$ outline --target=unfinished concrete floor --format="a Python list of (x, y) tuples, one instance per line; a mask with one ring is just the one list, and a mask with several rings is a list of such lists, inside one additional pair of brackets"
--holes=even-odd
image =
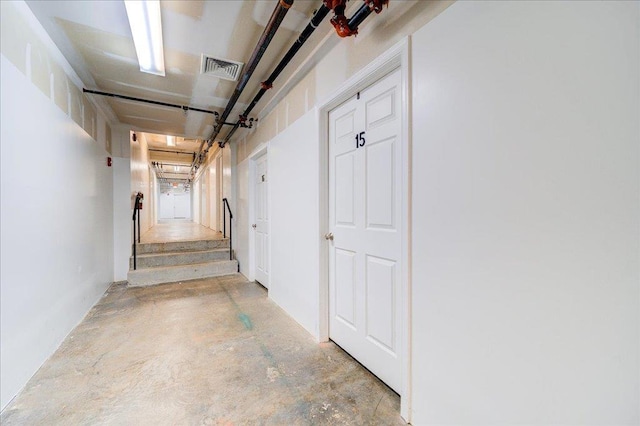
[(145, 288), (129, 288), (115, 283), (1, 415), (1, 425), (105, 424), (122, 425), (236, 425), (250, 424), (281, 425), (344, 424), (404, 424), (399, 415), (399, 397), (333, 343), (316, 344), (308, 333), (266, 297), (266, 289), (237, 275)]

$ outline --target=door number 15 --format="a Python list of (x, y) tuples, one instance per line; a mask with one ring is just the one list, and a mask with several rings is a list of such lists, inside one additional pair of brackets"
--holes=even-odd
[(356, 143), (356, 148), (362, 147), (364, 146), (366, 141), (365, 140), (364, 135), (365, 137), (365, 132), (363, 131), (358, 134), (357, 133), (355, 137)]

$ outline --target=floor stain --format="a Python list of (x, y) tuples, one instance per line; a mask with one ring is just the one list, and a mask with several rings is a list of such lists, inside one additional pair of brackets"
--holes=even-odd
[(243, 324), (247, 330), (252, 330), (253, 328), (253, 326), (251, 320), (249, 316), (243, 313), (238, 314), (238, 316), (239, 319)]

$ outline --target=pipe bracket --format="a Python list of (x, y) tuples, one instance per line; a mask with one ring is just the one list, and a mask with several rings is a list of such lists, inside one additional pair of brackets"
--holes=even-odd
[(358, 34), (358, 28), (351, 29), (348, 24), (348, 19), (343, 15), (338, 15), (336, 14), (330, 21), (334, 27), (338, 36), (343, 38)]
[(389, 0), (364, 0), (364, 1), (371, 10), (378, 14), (382, 11), (383, 6), (387, 6), (388, 7)]

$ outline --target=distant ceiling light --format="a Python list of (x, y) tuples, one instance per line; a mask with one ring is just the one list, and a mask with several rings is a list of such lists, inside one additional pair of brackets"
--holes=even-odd
[(177, 172), (181, 169), (180, 168), (179, 166), (174, 166), (174, 171)]
[(166, 140), (167, 138), (167, 146), (175, 147), (176, 145), (175, 136), (173, 136), (167, 135)]
[(124, 0), (125, 5), (134, 42), (140, 68), (140, 71), (161, 76), (165, 76), (161, 17), (159, 0)]

